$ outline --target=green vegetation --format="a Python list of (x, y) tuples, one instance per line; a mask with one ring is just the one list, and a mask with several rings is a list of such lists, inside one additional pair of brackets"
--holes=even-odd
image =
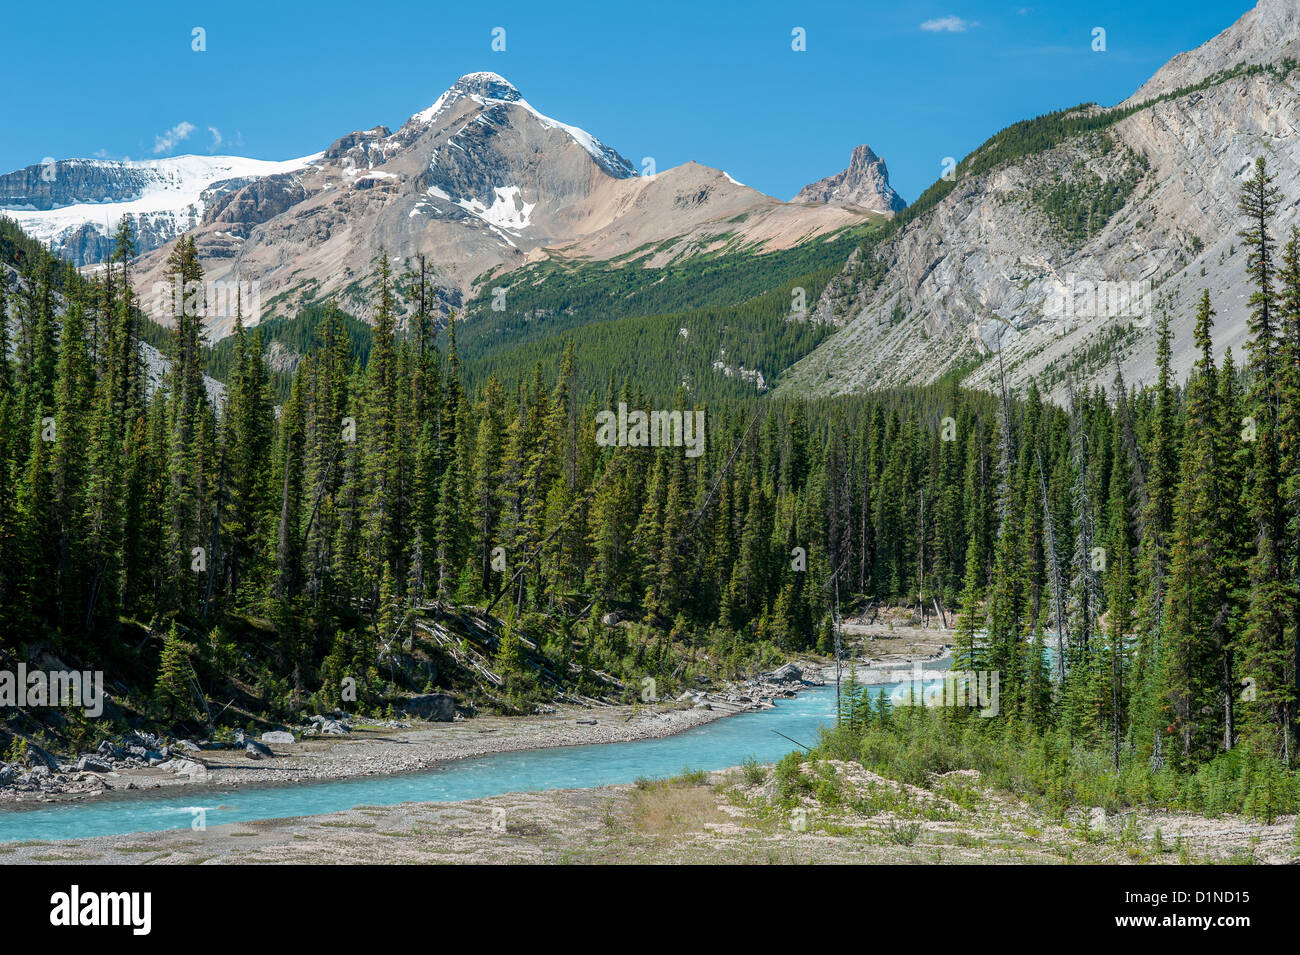
[(1078, 247), (1103, 229), (1128, 200), (1146, 166), (1145, 162), (1130, 154), (1122, 172), (1113, 178), (1105, 179), (1083, 168), (1075, 168), (1071, 177), (1035, 187), (1031, 193), (1033, 202), (1049, 217), (1055, 229), (1071, 247)]
[[(833, 752), (915, 778), (946, 768), (978, 767), (1016, 791), (1064, 803), (1146, 801), (1271, 816), (1294, 808), (1300, 544), (1300, 231), (1279, 248), (1272, 231), (1281, 196), (1261, 160), (1239, 196), (1252, 309), (1246, 366), (1212, 352), (1213, 304), (1207, 291), (1196, 312), (1197, 361), (1185, 390), (1173, 382), (1168, 320), (1161, 324), (1155, 385), (1074, 392), (1068, 410), (1045, 403), (1034, 386), (1019, 400), (942, 385), (815, 401), (673, 399), (678, 410), (704, 410), (707, 443), (698, 457), (679, 446), (618, 447), (597, 441), (596, 414), (616, 407), (661, 410), (632, 380), (583, 381), (573, 346), (556, 361), (467, 385), (453, 322), (437, 343), (429, 312), (417, 312), (399, 335), (395, 281), (381, 255), (368, 362), (359, 363), (343, 316), (323, 313), (277, 414), (259, 339), (237, 322), (226, 395), (215, 408), (201, 382), (205, 355), (197, 316), (175, 315), (166, 381), (148, 394), (138, 356), (139, 320), (125, 280), (132, 236), (124, 227), (112, 265), (89, 283), (40, 254), (23, 263), (21, 288), (0, 287), (2, 329), (0, 375), (0, 651), (28, 659), (39, 644), (83, 669), (107, 668), (127, 689), (122, 699), (165, 725), (206, 723), (209, 698), (255, 700), (282, 717), (337, 699), (343, 679), (355, 679), (358, 710), (386, 711), (396, 670), (437, 663), (421, 684), (467, 690), (507, 712), (619, 684), (625, 699), (649, 676), (663, 697), (697, 681), (833, 645), (830, 607), (880, 601), (956, 609), (955, 666), (1000, 674), (999, 716), (901, 714), (850, 691)], [(804, 774), (793, 756), (774, 775), (782, 799), (840, 797), (831, 777)], [(202, 277), (193, 243), (181, 242), (168, 264), (180, 280)], [(457, 627), (435, 642), (430, 629), (455, 616)], [(258, 712), (223, 717), (253, 727)]]
[[(265, 356), (272, 342), (280, 343), (291, 355), (300, 356), (324, 347), (324, 325), (331, 320), (340, 323), (349, 340), (351, 357), (363, 365), (368, 361), (371, 342), (371, 329), (367, 324), (330, 306), (310, 305), (291, 318), (271, 317), (249, 331), (248, 336), (259, 340), (261, 351)], [(238, 343), (232, 335), (205, 348), (205, 373), (219, 381), (228, 382), (236, 372), (238, 367)], [(270, 368), (269, 372), (274, 399), (278, 404), (288, 398), (292, 382), (292, 372)], [(165, 352), (167, 344), (165, 339), (160, 342), (150, 342)]]
[[(483, 278), (479, 295), (467, 304), (464, 349), (471, 349), (470, 324), (480, 327), (483, 338), (524, 336), (526, 340), (549, 334), (564, 333), (586, 322), (678, 313), (708, 306), (725, 306), (747, 301), (806, 275), (840, 265), (863, 237), (881, 229), (885, 219), (805, 242), (790, 249), (765, 252), (757, 248), (697, 255), (652, 268), (646, 265), (660, 249), (655, 246), (644, 247), (612, 262), (550, 261), (524, 267), (499, 278)], [(491, 308), (496, 287), (507, 287), (505, 312), (496, 312)]]
[(975, 714), (917, 707), (901, 708), (887, 721), (871, 717), (871, 705), (859, 709), (859, 724), (825, 731), (815, 757), (852, 760), (880, 774), (915, 786), (932, 787), (935, 776), (962, 770), (977, 770), (985, 783), (1015, 795), (1050, 813), (1078, 806), (1098, 806), (1112, 812), (1134, 807), (1190, 811), (1213, 815), (1236, 812), (1271, 824), (1277, 816), (1300, 811), (1300, 776), (1285, 770), (1279, 761), (1242, 747), (1222, 754), (1188, 773), (1166, 764), (1158, 769), (1134, 751), (1125, 752), (1117, 772), (1111, 762), (1111, 754), (1061, 729), (1036, 730), (1021, 721), (978, 718)]
[[(482, 283), (482, 292), (466, 306), (467, 320), (458, 330), (463, 373), (470, 387), (483, 383), (493, 374), (506, 381), (538, 363), (553, 373), (568, 342), (574, 343), (574, 386), (583, 392), (601, 391), (609, 379), (635, 381), (643, 395), (668, 400), (684, 385), (693, 399), (739, 398), (757, 393), (754, 379), (741, 377), (740, 369), (761, 372), (769, 387), (779, 373), (812, 350), (830, 333), (827, 327), (791, 319), (794, 289), (801, 288), (808, 311), (862, 237), (882, 227), (875, 222), (804, 243), (791, 249), (764, 253), (748, 250), (698, 256), (651, 269), (644, 264), (658, 249), (641, 249), (612, 264), (545, 262)], [(491, 308), (496, 288), (507, 288), (504, 312)], [(714, 362), (729, 367), (730, 376)]]
[(572, 344), (573, 386), (582, 394), (603, 393), (610, 381), (634, 381), (645, 397), (668, 401), (682, 388), (695, 400), (740, 399), (760, 392), (752, 371), (761, 372), (769, 389), (775, 375), (815, 348), (832, 331), (825, 325), (789, 318), (793, 287), (802, 287), (810, 308), (835, 268), (790, 281), (738, 305), (705, 307), (682, 313), (585, 323), (559, 337), (528, 333), (515, 339), (513, 332), (493, 337), (482, 327), (457, 328), (458, 341), (469, 340), (463, 365), (468, 384), (481, 383), (494, 376), (506, 381), (539, 364), (552, 373)]

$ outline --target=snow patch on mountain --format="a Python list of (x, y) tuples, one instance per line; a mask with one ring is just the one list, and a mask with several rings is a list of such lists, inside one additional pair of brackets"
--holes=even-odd
[(531, 214), (537, 203), (524, 203), (520, 187), (513, 185), (494, 188), (495, 197), (491, 206), (486, 206), (476, 198), (456, 200), (457, 205), (488, 223), (499, 228), (514, 231), (521, 231), (529, 226)]

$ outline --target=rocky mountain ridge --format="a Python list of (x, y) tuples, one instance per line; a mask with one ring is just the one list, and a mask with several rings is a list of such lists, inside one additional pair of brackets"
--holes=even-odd
[[(587, 132), (541, 113), (498, 73), (468, 73), (394, 132), (382, 125), (345, 134), (320, 153), (249, 176), (234, 168), (226, 181), (191, 175), (185, 205), (141, 222), (143, 255), (132, 273), (139, 292), (149, 299), (163, 281), (172, 241), (183, 232), (194, 238), (208, 282), (252, 288), (261, 313), (291, 314), (304, 304), (332, 300), (361, 317), (369, 316), (375, 257), (384, 248), (399, 267), (423, 254), (440, 309), (460, 309), (487, 274), (495, 284), (521, 265), (548, 260), (607, 261), (640, 250), (640, 265), (654, 267), (683, 258), (724, 251), (785, 249), (875, 219), (882, 213), (850, 203), (782, 202), (741, 184), (722, 171), (691, 162), (653, 175), (640, 175), (625, 157)], [(93, 193), (51, 193), (40, 199), (53, 208), (11, 212), (19, 217), (58, 216), (62, 232), (47, 224), (41, 237), (86, 262), (105, 254), (108, 240), (101, 229), (83, 220), (81, 233), (71, 227), (76, 216), (108, 217), (117, 203), (94, 204), (113, 192), (105, 181)], [(10, 177), (9, 207), (27, 202), (37, 166)], [(209, 316), (208, 337), (218, 339), (233, 327), (233, 313)], [(77, 206), (57, 205), (78, 198)]]
[[(1174, 333), (1174, 367), (1184, 375), (1193, 363), (1193, 308), (1202, 288), (1209, 288), (1216, 311), (1215, 351), (1243, 351), (1249, 297), (1239, 239), (1238, 188), (1260, 154), (1266, 157), (1284, 197), (1274, 234), (1284, 236), (1300, 212), (1300, 75), (1285, 57), (1300, 37), (1300, 21), (1279, 0), (1262, 0), (1257, 8), (1199, 50), (1177, 57), (1143, 88), (1154, 97), (1104, 110), (1093, 106), (1037, 123), (1077, 121), (1085, 130), (1045, 150), (1014, 154), (1016, 128), (1005, 130), (979, 150), (1002, 150), (1015, 156), (975, 175), (965, 161), (943, 197), (881, 244), (858, 251), (820, 298), (812, 315), (841, 329), (787, 373), (778, 392), (829, 394), (893, 385), (928, 383), (955, 372), (968, 386), (993, 387), (1002, 372), (1014, 388), (1034, 379), (1052, 396), (1063, 401), (1069, 386), (1110, 383), (1118, 364), (1130, 384), (1154, 380), (1156, 319), (1168, 313)], [(1248, 58), (1227, 72), (1206, 74), (1235, 51)]]
[(849, 166), (841, 172), (805, 186), (792, 201), (839, 203), (856, 205), (876, 212), (892, 214), (900, 211), (907, 206), (890, 185), (886, 164), (866, 145), (858, 145), (852, 152)]

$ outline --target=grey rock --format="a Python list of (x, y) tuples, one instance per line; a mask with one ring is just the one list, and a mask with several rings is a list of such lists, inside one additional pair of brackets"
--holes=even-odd
[(796, 665), (792, 663), (787, 663), (774, 671), (769, 675), (770, 679), (776, 682), (782, 683), (789, 682), (802, 682), (803, 678), (803, 671)]
[(245, 753), (248, 758), (255, 759), (260, 759), (264, 757), (273, 757), (274, 755), (271, 749), (259, 741), (251, 740), (245, 744)]
[(452, 721), (455, 717), (455, 700), (452, 695), (443, 693), (437, 693), (413, 697), (402, 704), (402, 710), (408, 714), (432, 721)]
[(196, 752), (200, 751), (202, 747), (189, 739), (182, 739), (177, 742), (176, 746), (185, 751), (190, 752)]
[(39, 768), (47, 772), (49, 771), (58, 770), (60, 764), (58, 760), (44, 749), (37, 745), (28, 741), (27, 748), (28, 757), (37, 761), (41, 764)]
[(140, 744), (153, 751), (157, 752), (164, 748), (165, 744), (162, 738), (153, 734), (143, 731), (138, 730), (133, 733), (134, 738)]
[(173, 759), (160, 764), (159, 768), (167, 770), (179, 776), (187, 776), (191, 778), (205, 777), (207, 773), (207, 767), (198, 762), (184, 759)]
[(286, 744), (293, 744), (296, 740), (292, 733), (285, 731), (268, 731), (261, 734), (261, 741), (265, 743)]
[(96, 751), (99, 756), (103, 758), (115, 760), (124, 758), (125, 753), (121, 746), (115, 744), (108, 740), (103, 740), (99, 745)]
[(111, 766), (107, 763), (90, 755), (84, 755), (77, 761), (76, 768), (79, 771), (85, 771), (99, 773), (106, 773), (111, 771)]

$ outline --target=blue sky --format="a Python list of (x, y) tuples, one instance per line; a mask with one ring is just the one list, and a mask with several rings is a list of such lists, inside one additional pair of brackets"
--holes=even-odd
[[(1253, 6), (1252, 0), (1063, 0), (998, 3), (981, 0), (905, 0), (901, 2), (596, 3), (332, 2), (291, 3), (226, 1), (219, 3), (8, 3), (0, 35), (0, 172), (57, 157), (104, 155), (117, 158), (216, 152), (280, 160), (316, 152), (347, 132), (384, 123), (394, 129), (467, 71), (492, 70), (511, 80), (537, 109), (586, 129), (640, 165), (649, 156), (660, 171), (690, 159), (725, 169), (741, 182), (785, 199), (804, 184), (845, 167), (852, 146), (865, 141), (886, 160), (896, 189), (910, 202), (939, 175), (944, 156), (960, 157), (1000, 128), (1019, 119), (1088, 100), (1110, 105), (1125, 98), (1174, 54), (1204, 42)], [(193, 28), (206, 31), (206, 52), (192, 51)], [(793, 28), (805, 29), (806, 51), (791, 50)], [(491, 50), (495, 27), (505, 28), (505, 52)], [(1106, 52), (1092, 51), (1095, 27), (1105, 29)]]

